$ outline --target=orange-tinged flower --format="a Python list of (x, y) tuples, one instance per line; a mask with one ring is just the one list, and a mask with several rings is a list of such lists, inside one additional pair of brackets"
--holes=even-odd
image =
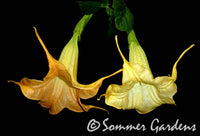
[(78, 83), (77, 80), (78, 55), (78, 40), (82, 31), (92, 15), (85, 15), (79, 22), (76, 27), (73, 35), (71, 39), (68, 43), (64, 48), (62, 52), (58, 61), (51, 56), (39, 35), (35, 27), (34, 28), (36, 35), (44, 50), (46, 54), (48, 60), (49, 66), (49, 71), (42, 81), (33, 79), (23, 78), (20, 82), (12, 81), (8, 81), (19, 85), (25, 97), (32, 100), (39, 100), (39, 103), (42, 107), (49, 108), (49, 114), (57, 114), (65, 108), (67, 108), (75, 112), (82, 112), (87, 111), (92, 108), (96, 108), (104, 110), (103, 108), (98, 107), (91, 105), (85, 105), (81, 103), (80, 98), (87, 99), (95, 96), (99, 89), (104, 79), (108, 78), (120, 72), (120, 70), (110, 75), (101, 78), (95, 82), (88, 85), (83, 85)]

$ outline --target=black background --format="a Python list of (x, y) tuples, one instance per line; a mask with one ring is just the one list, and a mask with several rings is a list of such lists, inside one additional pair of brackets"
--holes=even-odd
[[(1, 90), (1, 113), (3, 113), (1, 120), (7, 133), (35, 134), (78, 135), (111, 135), (115, 134), (120, 135), (147, 135), (147, 133), (154, 135), (149, 129), (150, 124), (153, 119), (158, 118), (161, 123), (173, 125), (178, 118), (180, 123), (189, 125), (196, 124), (197, 129), (195, 132), (189, 131), (186, 132), (176, 131), (171, 132), (165, 131), (160, 132), (156, 135), (197, 135), (200, 129), (199, 110), (199, 87), (200, 67), (199, 63), (200, 53), (200, 36), (199, 3), (183, 1), (176, 2), (172, 1), (144, 1), (136, 2), (125, 0), (127, 4), (134, 16), (134, 28), (136, 35), (148, 58), (151, 69), (154, 77), (161, 76), (166, 76), (171, 73), (173, 65), (181, 53), (193, 43), (197, 45), (185, 55), (178, 65), (178, 78), (176, 82), (178, 90), (174, 97), (176, 105), (163, 105), (157, 108), (153, 111), (144, 115), (139, 114), (134, 110), (130, 110), (124, 111), (115, 109), (104, 104), (104, 98), (97, 102), (96, 100), (101, 94), (105, 92), (109, 84), (121, 84), (121, 73), (104, 81), (98, 93), (95, 97), (88, 100), (81, 100), (85, 104), (90, 104), (103, 107), (110, 111), (110, 116), (105, 112), (100, 110), (92, 109), (86, 113), (76, 113), (66, 109), (57, 115), (50, 115), (47, 109), (42, 108), (37, 101), (29, 100), (23, 96), (19, 87), (11, 83), (7, 83), (7, 80), (12, 80), (19, 81), (24, 77), (41, 80), (45, 76), (48, 71), (48, 64), (45, 54), (34, 33), (33, 28), (35, 26), (50, 52), (54, 58), (58, 59), (61, 52), (66, 43), (70, 40), (74, 28), (76, 24), (82, 16), (81, 12), (76, 1), (70, 0), (61, 2), (53, 1), (42, 2), (38, 1), (14, 2), (8, 2), (3, 4), (3, 9), (1, 13), (1, 64), (2, 80), (0, 84)], [(115, 44), (114, 37), (108, 40), (106, 37), (108, 26), (108, 17), (103, 9), (94, 15), (83, 32), (81, 41), (79, 43), (79, 54), (78, 81), (83, 84), (88, 84), (121, 68), (123, 63)], [(138, 131), (102, 132), (103, 126), (97, 131), (90, 133), (87, 130), (87, 124), (92, 118), (101, 122), (106, 118), (109, 118), (108, 124), (145, 124), (148, 130), (144, 132)], [(127, 59), (128, 57), (128, 46), (125, 32), (119, 32), (118, 35), (120, 48)]]

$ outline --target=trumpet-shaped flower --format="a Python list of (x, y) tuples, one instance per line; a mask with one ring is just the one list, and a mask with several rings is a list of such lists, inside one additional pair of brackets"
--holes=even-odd
[(188, 50), (195, 45), (192, 45), (182, 53), (178, 59), (175, 63), (173, 67), (171, 76), (161, 76), (154, 78), (151, 72), (145, 53), (139, 44), (136, 38), (133, 30), (128, 34), (129, 50), (129, 63), (123, 55), (119, 47), (118, 42), (116, 36), (116, 44), (119, 52), (124, 62), (123, 67), (123, 74), (122, 85), (113, 84), (109, 86), (105, 94), (101, 95), (105, 97), (105, 103), (110, 106), (112, 106), (118, 109), (124, 109), (122, 110), (131, 109), (136, 109), (138, 113), (144, 114), (149, 112), (161, 105), (165, 103), (168, 104), (175, 104), (175, 101), (173, 99), (174, 94), (177, 92), (177, 87), (175, 83), (177, 76), (177, 64), (182, 57)]
[(67, 108), (75, 112), (80, 112), (87, 111), (92, 108), (105, 109), (91, 105), (85, 105), (81, 103), (80, 98), (87, 99), (95, 96), (102, 83), (104, 79), (108, 78), (113, 75), (118, 73), (122, 70), (120, 70), (108, 76), (100, 78), (100, 79), (93, 83), (86, 85), (79, 84), (77, 81), (78, 54), (78, 40), (85, 26), (91, 17), (93, 15), (85, 15), (79, 22), (76, 27), (73, 35), (71, 39), (68, 43), (64, 48), (60, 56), (59, 61), (53, 58), (45, 46), (36, 29), (34, 27), (36, 35), (44, 50), (46, 54), (48, 60), (49, 66), (49, 71), (42, 81), (33, 79), (23, 78), (20, 82), (12, 81), (8, 82), (13, 82), (18, 85), (19, 85), (25, 97), (32, 100), (39, 100), (40, 105), (45, 108), (49, 108), (49, 114), (57, 114), (65, 108)]

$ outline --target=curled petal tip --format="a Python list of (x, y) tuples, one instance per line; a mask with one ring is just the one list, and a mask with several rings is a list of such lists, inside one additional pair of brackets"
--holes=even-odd
[(13, 83), (17, 84), (18, 82), (11, 80), (6, 81), (9, 83), (13, 82), (11, 83)]
[(190, 45), (187, 49), (185, 49), (179, 57), (177, 61), (175, 63), (173, 67), (171, 76), (174, 80), (175, 82), (177, 78), (177, 68), (176, 68), (178, 63), (182, 57), (183, 57), (185, 53), (189, 51), (191, 48), (195, 46), (195, 44)]
[(105, 96), (106, 96), (106, 94), (102, 94), (98, 99), (97, 97), (97, 101), (100, 101), (101, 98)]
[(124, 62), (128, 62), (121, 51), (121, 50), (118, 43), (118, 38), (117, 37), (119, 36), (115, 35), (115, 40), (117, 47), (118, 50)]
[(36, 34), (37, 32), (37, 31), (36, 27), (33, 27), (33, 28), (35, 32)]
[(86, 105), (82, 104), (82, 107), (85, 112), (89, 112), (88, 111), (93, 108), (105, 111), (106, 112), (109, 114), (110, 114), (109, 111), (103, 108), (91, 105)]

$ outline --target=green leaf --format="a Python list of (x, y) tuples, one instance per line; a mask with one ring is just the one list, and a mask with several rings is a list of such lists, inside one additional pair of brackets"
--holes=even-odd
[(80, 8), (84, 14), (92, 14), (98, 12), (102, 7), (102, 3), (101, 2), (89, 1), (83, 1), (85, 2), (81, 1), (78, 1), (78, 3), (80, 7)]
[(127, 6), (124, 2), (123, 0), (113, 0), (114, 15), (115, 17), (115, 24), (116, 28), (120, 31), (124, 31), (128, 32), (132, 30), (133, 24), (133, 16), (131, 12)]
[(107, 7), (111, 4), (109, 4), (109, 0), (103, 0), (102, 3), (103, 7)]

